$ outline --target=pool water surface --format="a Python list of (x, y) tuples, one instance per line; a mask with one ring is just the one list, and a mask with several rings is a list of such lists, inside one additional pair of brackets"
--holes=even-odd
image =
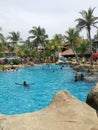
[[(16, 114), (20, 114), (24, 113), (33, 112), (39, 110), (48, 106), (52, 100), (53, 97), (56, 93), (57, 92), (61, 90), (65, 90), (69, 91), (69, 92), (80, 100), (83, 101), (85, 101), (88, 93), (92, 88), (92, 87), (96, 84), (92, 82), (88, 82), (82, 81), (74, 82), (75, 71), (71, 68), (68, 66), (64, 66), (61, 70), (61, 66), (57, 65), (40, 65), (38, 66), (30, 67), (26, 68), (22, 68), (17, 71), (11, 72), (1, 72), (0, 75), (0, 113), (3, 114), (11, 115)], [(30, 85), (30, 87), (29, 88), (25, 88), (21, 85), (14, 84), (17, 83), (21, 84), (24, 82), (22, 81), (26, 81), (29, 84), (35, 83), (34, 85)]]

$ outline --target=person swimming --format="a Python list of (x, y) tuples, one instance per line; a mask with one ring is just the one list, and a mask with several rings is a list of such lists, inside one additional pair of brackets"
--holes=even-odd
[(80, 77), (81, 74), (79, 70), (76, 71), (76, 76), (79, 77)]
[(28, 85), (25, 80), (23, 83), (23, 86), (28, 87), (29, 87), (29, 83)]
[(84, 80), (84, 75), (82, 74), (81, 73), (80, 80)]
[(78, 77), (76, 75), (74, 81), (77, 82), (78, 81)]
[(83, 81), (84, 79), (84, 75), (82, 74), (79, 76), (76, 75), (74, 79), (75, 82), (79, 81)]
[(15, 83), (15, 84), (19, 85), (23, 85), (25, 87), (29, 87), (30, 85), (34, 85), (36, 83), (29, 84), (25, 81), (23, 81), (23, 84)]
[(83, 81), (84, 79), (84, 75), (82, 73), (81, 74), (79, 70), (77, 70), (75, 75), (74, 80), (75, 82), (79, 81)]

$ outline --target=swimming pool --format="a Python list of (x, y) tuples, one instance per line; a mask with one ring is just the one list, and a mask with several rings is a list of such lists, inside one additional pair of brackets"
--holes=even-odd
[[(86, 82), (82, 81), (74, 82), (75, 71), (71, 68), (68, 66), (64, 66), (62, 70), (59, 65), (40, 65), (38, 66), (30, 67), (26, 68), (22, 68), (17, 71), (13, 72), (1, 72), (0, 75), (0, 113), (9, 115), (25, 113), (29, 112), (33, 112), (41, 109), (47, 107), (50, 103), (55, 93), (61, 90), (66, 90), (68, 91), (82, 101), (85, 101), (88, 93), (94, 85), (94, 83), (90, 82)], [(27, 81), (27, 83), (32, 84), (30, 83), (35, 83), (34, 85), (30, 85), (30, 88), (25, 88), (21, 85), (18, 85), (14, 83), (16, 82), (21, 84), (24, 82), (22, 81)]]

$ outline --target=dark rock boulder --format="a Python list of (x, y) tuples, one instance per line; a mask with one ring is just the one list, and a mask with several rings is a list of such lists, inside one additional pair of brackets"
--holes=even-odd
[(92, 107), (98, 112), (98, 82), (95, 87), (90, 91), (87, 97), (86, 103)]

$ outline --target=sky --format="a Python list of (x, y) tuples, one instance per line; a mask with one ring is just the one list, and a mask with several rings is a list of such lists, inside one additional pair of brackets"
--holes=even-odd
[[(49, 38), (51, 38), (56, 34), (60, 34), (64, 35), (68, 29), (69, 28), (73, 28), (76, 26), (77, 22), (75, 22), (76, 19), (81, 17), (80, 13), (82, 10), (86, 10), (87, 11), (89, 7), (94, 8), (95, 6), (94, 16), (98, 17), (98, 4), (97, 0), (0, 0), (0, 26), (2, 29), (2, 33), (5, 37), (9, 35), (9, 32), (16, 31), (14, 32), (18, 31), (21, 33), (21, 37), (24, 39), (26, 39), (29, 35), (30, 37), (29, 30), (31, 30), (35, 25), (36, 27), (40, 26), (40, 27), (45, 29), (46, 33), (47, 35), (48, 33)], [(81, 36), (86, 37), (86, 31), (81, 32)], [(96, 34), (96, 29), (92, 30), (93, 34), (92, 35)]]

